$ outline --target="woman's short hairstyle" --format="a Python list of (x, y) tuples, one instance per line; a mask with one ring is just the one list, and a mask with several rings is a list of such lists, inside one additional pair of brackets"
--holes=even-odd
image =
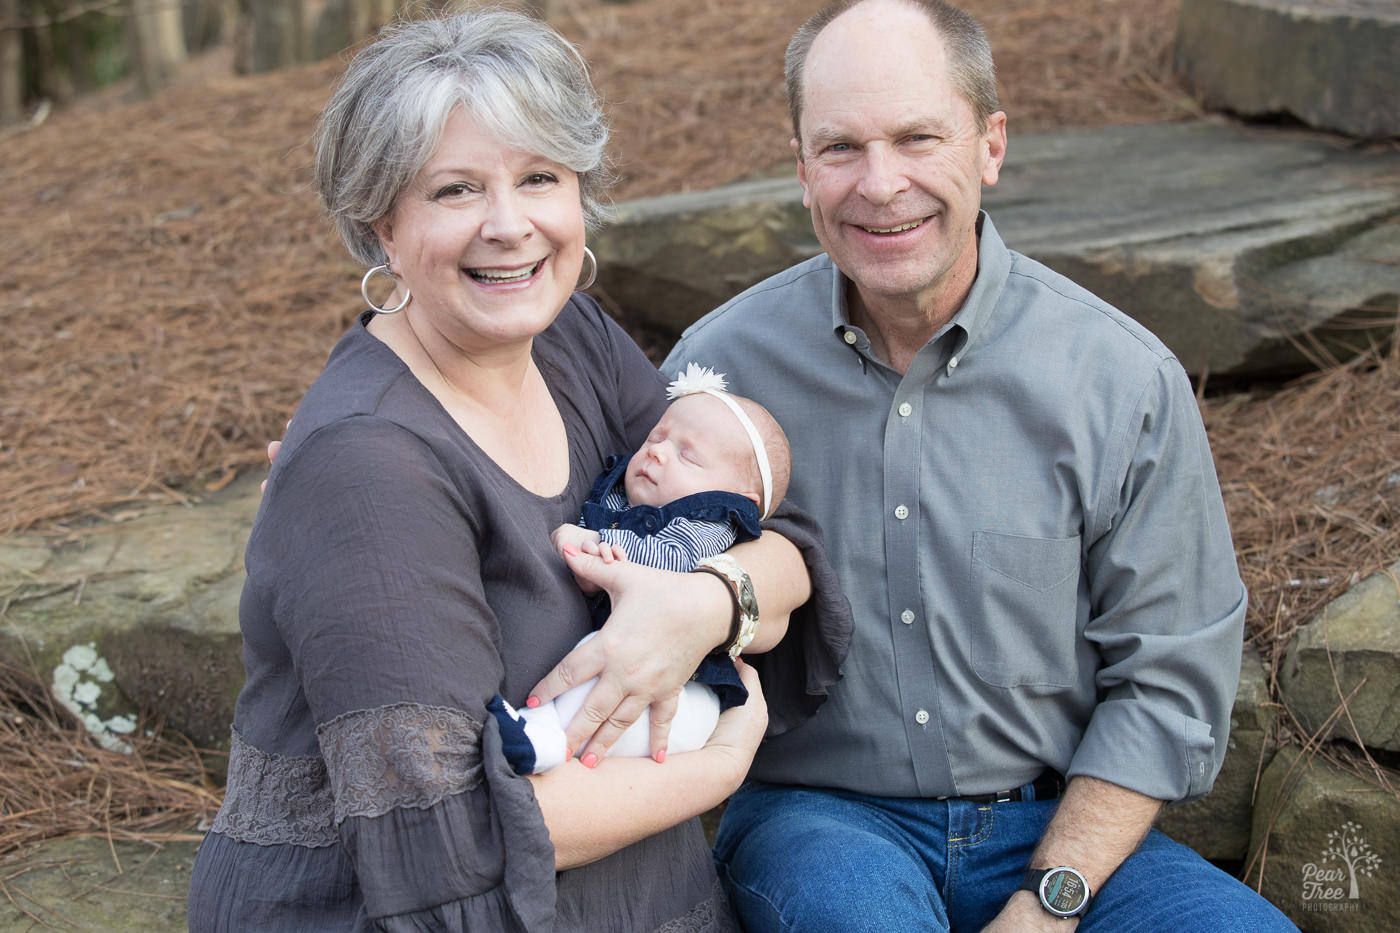
[[(985, 129), (990, 116), (999, 109), (995, 71), (990, 45), (981, 26), (970, 14), (943, 0), (900, 0), (924, 13), (943, 40), (949, 55), (950, 76), (954, 87), (971, 107), (979, 130)], [(835, 0), (821, 9), (797, 29), (786, 50), (785, 63), (785, 85), (794, 136), (801, 141), (800, 124), (805, 65), (809, 53), (819, 33), (835, 19), (866, 0)]]
[(369, 267), (387, 261), (372, 225), (391, 211), (398, 196), (432, 156), (451, 113), (460, 106), (504, 144), (546, 157), (579, 173), (583, 219), (592, 229), (606, 219), (608, 210), (601, 198), (613, 180), (604, 155), (609, 129), (580, 52), (550, 27), (523, 14), (503, 9), (480, 9), (445, 17), (398, 23), (385, 27), (374, 42), (356, 54), (321, 115), (315, 132), (315, 180), (322, 200), (352, 256)]

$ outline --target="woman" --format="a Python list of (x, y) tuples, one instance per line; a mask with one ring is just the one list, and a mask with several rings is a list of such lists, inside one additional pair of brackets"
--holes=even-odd
[[(194, 866), (189, 914), (191, 930), (726, 930), (732, 927), (696, 817), (737, 788), (767, 722), (753, 669), (740, 665), (752, 702), (727, 713), (704, 749), (665, 758), (664, 721), (682, 682), (704, 654), (727, 646), (737, 614), (725, 583), (711, 574), (678, 574), (554, 555), (548, 533), (575, 515), (606, 455), (636, 448), (664, 406), (661, 375), (588, 297), (573, 293), (583, 265), (585, 225), (597, 218), (606, 131), (580, 56), (548, 27), (510, 12), (486, 11), (396, 27), (358, 55), (325, 110), (317, 134), (317, 186), (353, 255), (396, 283), (395, 295), (349, 330), (299, 407), (278, 457), (246, 552), (247, 579), (240, 610), (247, 681), (236, 708), (227, 796)], [(578, 757), (544, 775), (518, 778), (507, 765), (487, 702), (497, 692), (514, 702), (556, 692), (568, 673), (601, 676), (590, 715), (609, 722)], [(795, 518), (734, 552), (751, 574), (765, 617), (750, 650), (774, 647), (810, 585), (795, 543), (810, 553), (816, 580), (829, 580), (808, 528)], [(834, 678), (838, 652), (808, 632), (783, 643), (810, 702)], [(587, 607), (570, 571), (592, 576), (613, 595), (614, 613), (589, 651), (550, 671), (589, 628)], [(606, 759), (615, 732), (650, 704), (660, 725), (651, 759)]]

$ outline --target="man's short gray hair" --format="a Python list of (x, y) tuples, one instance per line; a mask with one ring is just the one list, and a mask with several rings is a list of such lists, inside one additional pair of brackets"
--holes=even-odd
[(323, 202), (352, 256), (369, 267), (387, 261), (372, 225), (392, 211), (396, 198), (433, 155), (447, 120), (459, 105), (505, 145), (543, 156), (578, 173), (584, 219), (591, 229), (604, 222), (609, 211), (601, 198), (613, 179), (604, 155), (609, 130), (581, 54), (552, 28), (523, 14), (501, 9), (482, 9), (441, 18), (396, 23), (383, 29), (377, 39), (355, 56), (322, 113), (315, 132), (315, 181)]
[[(980, 24), (967, 12), (942, 0), (899, 0), (924, 13), (943, 40), (949, 55), (949, 67), (952, 84), (971, 107), (979, 131), (985, 129), (990, 116), (999, 109), (995, 71), (990, 45)], [(800, 141), (803, 85), (806, 60), (819, 33), (835, 19), (866, 0), (836, 0), (820, 10), (797, 29), (786, 50), (785, 63), (786, 94), (795, 137)]]

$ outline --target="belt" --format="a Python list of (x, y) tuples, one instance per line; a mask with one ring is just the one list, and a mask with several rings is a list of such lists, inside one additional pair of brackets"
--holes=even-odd
[[(1064, 781), (1056, 771), (1047, 770), (1031, 782), (1034, 800), (1050, 800), (1059, 798), (1064, 791)], [(1011, 789), (989, 793), (951, 797), (939, 797), (940, 800), (953, 799), (978, 804), (986, 804), (1010, 802), (1020, 802), (1028, 796), (1023, 793), (1023, 786)]]

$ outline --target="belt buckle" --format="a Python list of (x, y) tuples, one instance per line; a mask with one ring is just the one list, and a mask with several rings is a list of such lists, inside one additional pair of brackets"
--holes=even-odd
[(1004, 790), (997, 792), (994, 796), (994, 803), (1000, 803), (1011, 802), (1014, 798), (1014, 790)]

